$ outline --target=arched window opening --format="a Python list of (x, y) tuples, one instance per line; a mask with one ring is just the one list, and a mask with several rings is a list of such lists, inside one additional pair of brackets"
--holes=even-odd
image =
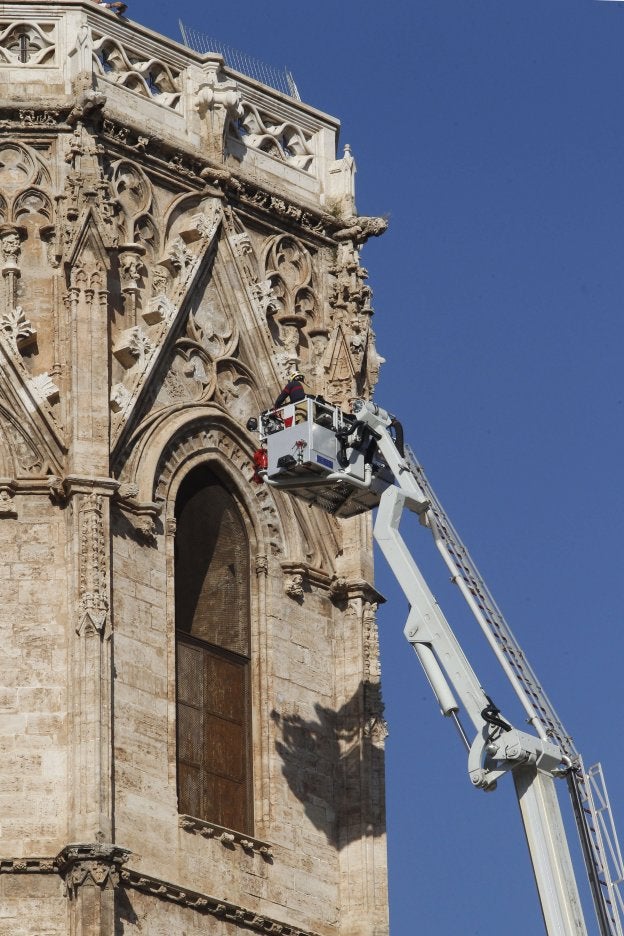
[(179, 812), (252, 835), (251, 782), (250, 644), (249, 541), (235, 500), (211, 470), (204, 466), (194, 469), (182, 483), (176, 502), (175, 601), (176, 629), (177, 719), (177, 767)]

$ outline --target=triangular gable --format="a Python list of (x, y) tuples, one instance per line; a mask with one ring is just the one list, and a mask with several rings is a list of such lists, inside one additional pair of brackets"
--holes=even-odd
[[(51, 408), (38, 389), (39, 382), (29, 374), (19, 354), (4, 335), (0, 335), (0, 421), (2, 432), (14, 454), (16, 475), (21, 472), (24, 477), (43, 476), (50, 473), (62, 473), (63, 460), (66, 449), (61, 430)], [(20, 459), (20, 452), (24, 452), (24, 458)]]
[(125, 387), (113, 387), (113, 394), (118, 393), (119, 420), (123, 425), (115, 435), (115, 458), (132, 438), (136, 439), (155, 414), (168, 406), (191, 405), (213, 400), (221, 404), (230, 415), (242, 422), (270, 404), (284, 377), (278, 370), (273, 339), (267, 324), (266, 313), (257, 289), (257, 274), (239, 247), (239, 235), (225, 217), (221, 219), (221, 237), (215, 237), (189, 283), (179, 308), (173, 312), (173, 319), (148, 367), (144, 368), (140, 391), (129, 400)]

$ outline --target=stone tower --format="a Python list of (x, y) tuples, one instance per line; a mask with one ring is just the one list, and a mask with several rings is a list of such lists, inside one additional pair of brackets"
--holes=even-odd
[(246, 420), (270, 405), (295, 366), (306, 374), (308, 391), (340, 404), (372, 392), (380, 363), (371, 329), (370, 292), (357, 250), (386, 224), (355, 214), (352, 155), (336, 159), (337, 120), (226, 67), (218, 54), (200, 55), (85, 0), (3, 3), (0, 24), (0, 528), (3, 567), (0, 654), (0, 934), (14, 936), (87, 936), (263, 933), (285, 936), (381, 936), (387, 932), (382, 721), (369, 516), (340, 520), (252, 482), (255, 441)]

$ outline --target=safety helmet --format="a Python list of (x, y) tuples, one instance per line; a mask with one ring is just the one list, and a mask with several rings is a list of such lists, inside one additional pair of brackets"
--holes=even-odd
[(305, 376), (298, 371), (293, 371), (290, 375), (290, 380), (293, 381), (303, 381)]

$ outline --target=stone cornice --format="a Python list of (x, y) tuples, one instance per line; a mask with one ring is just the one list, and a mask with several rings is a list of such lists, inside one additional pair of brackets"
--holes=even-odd
[[(280, 220), (280, 231), (285, 223), (302, 234), (328, 244), (349, 239), (360, 246), (371, 237), (381, 235), (387, 229), (387, 220), (379, 218), (355, 217), (340, 219), (309, 204), (286, 197), (277, 187), (261, 185), (244, 174), (212, 163), (179, 141), (166, 141), (157, 136), (146, 136), (145, 128), (138, 123), (134, 125), (127, 117), (116, 119), (114, 114), (105, 112), (99, 134), (136, 160), (139, 154), (154, 170), (169, 179), (180, 178), (206, 195), (207, 187), (215, 197), (227, 197), (257, 215), (265, 215), (269, 220), (277, 214)], [(54, 106), (15, 106), (12, 115), (10, 106), (3, 110), (7, 117), (0, 121), (0, 130), (24, 130), (25, 128), (42, 134), (73, 133), (73, 126), (68, 121), (75, 104), (65, 101)]]
[[(74, 887), (92, 878), (101, 886), (109, 882), (109, 877), (101, 872), (108, 868), (111, 885), (121, 884), (153, 897), (235, 924), (239, 928), (272, 936), (320, 936), (314, 931), (301, 929), (225, 900), (220, 900), (206, 894), (188, 889), (162, 879), (139, 873), (124, 866), (132, 854), (128, 850), (115, 845), (86, 843), (68, 845), (55, 857), (0, 858), (0, 874), (60, 874), (63, 879)], [(251, 844), (260, 845), (257, 840), (245, 839)], [(239, 836), (243, 848), (243, 836)], [(181, 817), (181, 821), (191, 817)]]
[(234, 848), (238, 845), (244, 852), (260, 854), (267, 861), (272, 861), (273, 853), (271, 847), (268, 843), (197, 818), (185, 815), (179, 815), (179, 827), (188, 832), (198, 834), (205, 838), (211, 838), (218, 841), (227, 848)]
[(26, 873), (39, 874), (57, 873), (58, 869), (55, 858), (51, 857), (24, 857), (22, 858), (4, 858), (0, 859), (0, 874), (22, 874)]
[(205, 192), (207, 185), (216, 197), (228, 196), (230, 201), (239, 201), (241, 205), (256, 214), (279, 215), (281, 232), (284, 222), (304, 235), (311, 236), (327, 243), (349, 239), (361, 245), (371, 236), (377, 236), (387, 229), (387, 220), (379, 218), (355, 217), (340, 219), (309, 204), (284, 197), (283, 193), (273, 186), (261, 185), (254, 179), (249, 178), (242, 172), (214, 163), (177, 141), (164, 141), (156, 137), (146, 137), (144, 128), (128, 119), (118, 120), (111, 114), (106, 114), (100, 134), (135, 158), (139, 152), (153, 168), (170, 177), (176, 175)]
[(121, 872), (121, 881), (127, 887), (131, 887), (141, 892), (158, 898), (234, 924), (239, 928), (244, 928), (254, 932), (279, 936), (319, 936), (315, 932), (294, 927), (224, 900), (219, 900), (205, 894), (187, 889), (165, 881), (124, 868)]
[(347, 581), (347, 591), (349, 599), (358, 598), (364, 601), (376, 604), (382, 604), (386, 602), (386, 598), (379, 592), (375, 588), (372, 584), (364, 580)]

